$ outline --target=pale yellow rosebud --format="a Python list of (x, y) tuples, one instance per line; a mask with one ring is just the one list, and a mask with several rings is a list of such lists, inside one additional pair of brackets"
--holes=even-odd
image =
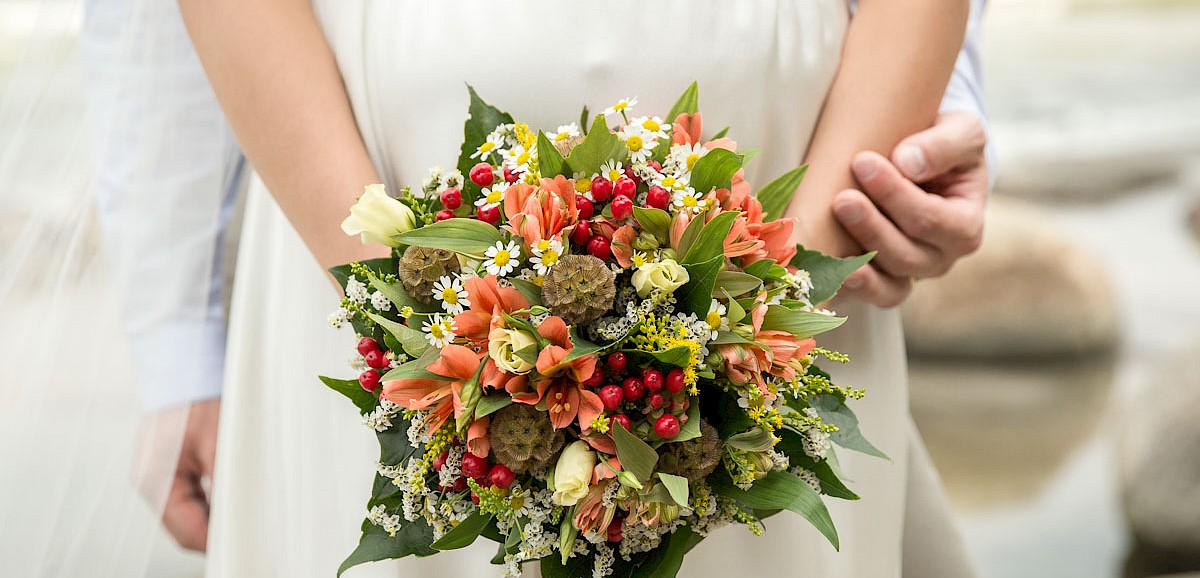
[(588, 494), (590, 481), (596, 462), (596, 457), (586, 442), (580, 440), (572, 443), (565, 448), (561, 454), (554, 471), (552, 500), (555, 504), (566, 507), (572, 506)]
[(383, 184), (373, 184), (366, 187), (363, 194), (350, 209), (350, 214), (341, 224), (342, 230), (348, 235), (360, 235), (363, 244), (377, 243), (391, 247), (400, 246), (391, 236), (415, 229), (416, 221), (414, 213), (407, 205), (387, 195)]
[(656, 289), (669, 293), (689, 282), (689, 275), (686, 269), (673, 260), (666, 259), (658, 262), (649, 263), (638, 268), (632, 276), (631, 281), (639, 296), (644, 298)]
[(515, 374), (526, 374), (534, 368), (534, 364), (520, 356), (518, 352), (537, 343), (535, 338), (525, 331), (496, 327), (489, 334), (488, 352), (490, 357), (501, 370)]

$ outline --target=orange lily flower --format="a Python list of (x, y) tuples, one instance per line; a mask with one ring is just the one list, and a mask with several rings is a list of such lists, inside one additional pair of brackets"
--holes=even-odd
[(717, 351), (725, 360), (727, 374), (733, 383), (755, 383), (766, 396), (771, 397), (762, 374), (765, 373), (787, 379), (795, 379), (798, 362), (816, 346), (813, 338), (797, 339), (789, 333), (776, 330), (762, 330), (761, 327), (767, 311), (766, 292), (759, 294), (749, 312), (753, 344), (742, 343), (722, 344), (716, 346)]
[(550, 342), (539, 354), (536, 365), (537, 371), (544, 378), (535, 383), (536, 391), (513, 395), (514, 401), (530, 404), (546, 404), (553, 426), (557, 429), (564, 428), (577, 420), (583, 433), (589, 431), (592, 421), (603, 412), (603, 405), (598, 395), (584, 387), (582, 383), (595, 372), (597, 361), (596, 354), (584, 355), (570, 360), (566, 359), (574, 347), (570, 340), (568, 327), (558, 316), (550, 316), (539, 326), (538, 333)]
[(465, 409), (460, 398), (461, 389), (466, 382), (473, 379), (479, 368), (482, 355), (460, 345), (450, 344), (443, 348), (440, 357), (428, 365), (427, 370), (436, 375), (428, 378), (406, 378), (384, 381), (382, 385), (382, 397), (410, 410), (430, 410), (431, 414), (426, 423), (428, 433), (434, 433), (451, 415), (458, 416)]
[(575, 224), (578, 218), (574, 185), (570, 180), (558, 174), (554, 179), (546, 178), (542, 179), (540, 186), (536, 188), (524, 183), (515, 184), (505, 192), (504, 211), (508, 221), (503, 228), (522, 238), (528, 247), (542, 240), (561, 239), (562, 230)]
[(525, 297), (516, 289), (511, 287), (500, 288), (494, 275), (488, 275), (484, 277), (469, 277), (463, 281), (471, 303), (470, 308), (455, 316), (454, 323), (457, 333), (476, 346), (486, 346), (489, 334), (497, 320), (503, 319), (500, 314), (528, 308), (529, 304)]

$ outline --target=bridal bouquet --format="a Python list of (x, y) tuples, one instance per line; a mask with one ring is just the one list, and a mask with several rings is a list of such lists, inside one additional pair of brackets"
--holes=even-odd
[(821, 497), (858, 498), (842, 482), (831, 444), (882, 456), (862, 435), (847, 402), (863, 392), (837, 386), (816, 364), (819, 358), (844, 364), (846, 356), (818, 347), (813, 337), (845, 321), (817, 306), (833, 296), (846, 276), (870, 258), (835, 259), (791, 244), (793, 221), (780, 218), (805, 170), (789, 171), (753, 195), (741, 172), (749, 156), (722, 132), (704, 139), (694, 83), (666, 116), (634, 116), (636, 99), (623, 100), (596, 117), (585, 132), (587, 116), (545, 134), (484, 103), (473, 90), (457, 170), (435, 169), (420, 189), (404, 189), (393, 199), (378, 185), (369, 186), (342, 226), (346, 232), (393, 248), (391, 257), (333, 268), (346, 293), (331, 324), (352, 324), (358, 334), (358, 380), (321, 379), (356, 404), (366, 425), (376, 430), (382, 451), (360, 544), (340, 570), (365, 562), (463, 548), (482, 536), (500, 544), (494, 560), (508, 576), (519, 575), (522, 562), (537, 560), (544, 576), (675, 576), (686, 553), (717, 527), (738, 523), (759, 534), (763, 518), (786, 509), (807, 519), (837, 547), (837, 534)]

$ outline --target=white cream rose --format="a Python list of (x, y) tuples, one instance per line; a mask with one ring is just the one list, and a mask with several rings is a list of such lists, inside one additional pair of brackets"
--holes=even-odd
[(653, 290), (658, 289), (670, 293), (688, 282), (689, 276), (687, 270), (672, 259), (663, 259), (665, 260), (645, 264), (637, 269), (632, 276), (632, 284), (636, 289), (639, 297), (646, 298)]
[(587, 443), (581, 440), (574, 442), (566, 447), (561, 454), (554, 471), (552, 500), (555, 504), (566, 507), (572, 506), (588, 494), (593, 469), (597, 463), (595, 454), (590, 449)]
[(391, 236), (414, 229), (416, 225), (414, 212), (405, 204), (387, 195), (384, 184), (373, 184), (366, 187), (363, 194), (350, 209), (350, 214), (341, 224), (342, 230), (348, 235), (361, 235), (362, 244), (376, 243), (392, 247), (400, 245)]
[(535, 367), (533, 363), (522, 357), (518, 352), (537, 343), (534, 337), (525, 331), (495, 327), (489, 334), (488, 352), (490, 357), (501, 370), (515, 374), (526, 374)]

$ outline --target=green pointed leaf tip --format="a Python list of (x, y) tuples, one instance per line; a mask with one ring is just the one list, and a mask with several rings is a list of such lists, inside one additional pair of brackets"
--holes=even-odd
[(685, 310), (695, 314), (702, 319), (707, 315), (712, 299), (716, 282), (725, 260), (723, 254), (719, 254), (702, 263), (687, 263), (683, 265), (689, 275), (689, 281), (677, 291), (677, 297)]
[(634, 207), (634, 215), (642, 229), (652, 234), (661, 241), (666, 242), (670, 235), (671, 216), (666, 212), (660, 209), (652, 208)]
[(762, 205), (764, 213), (764, 221), (776, 220), (781, 217), (793, 198), (795, 192), (803, 179), (808, 167), (804, 165), (782, 175), (769, 183), (756, 193), (756, 197)]
[(658, 460), (658, 455), (653, 448), (633, 434), (625, 430), (623, 426), (614, 423), (612, 430), (612, 437), (616, 447), (618, 457), (622, 465), (622, 469), (631, 473), (643, 484), (648, 481)]
[[(683, 92), (672, 107), (664, 119), (667, 124), (673, 124), (679, 114), (695, 114), (699, 111), (698, 90), (698, 82), (693, 81)], [(670, 149), (671, 143), (671, 139), (661, 139), (653, 152), (653, 157), (660, 160), (666, 156)]]
[(762, 286), (762, 280), (755, 276), (744, 273), (731, 271), (720, 271), (718, 275), (714, 288), (714, 293), (723, 293), (730, 297), (735, 297), (757, 289)]
[(537, 145), (539, 170), (543, 177), (552, 178), (558, 175), (569, 175), (565, 170), (566, 166), (566, 162), (564, 158), (554, 145), (541, 130), (538, 133)]
[(340, 566), (337, 573), (339, 577), (350, 568), (368, 562), (402, 558), (412, 555), (419, 556), (428, 556), (438, 552), (430, 547), (433, 541), (432, 529), (422, 520), (403, 524), (395, 537), (391, 537), (381, 528), (368, 522), (363, 525), (363, 533), (359, 545)]
[(733, 485), (728, 477), (717, 477), (712, 488), (719, 494), (737, 501), (751, 508), (764, 510), (785, 509), (801, 515), (829, 540), (836, 549), (841, 549), (836, 529), (827, 508), (816, 491), (811, 488), (807, 482), (790, 473), (778, 471), (771, 471), (763, 478), (758, 480), (747, 490), (743, 490)]
[(689, 496), (689, 483), (687, 478), (675, 475), (659, 472), (658, 476), (663, 485), (667, 490), (672, 500), (674, 500), (675, 504), (683, 507), (687, 507)]
[(854, 412), (839, 399), (833, 395), (823, 394), (813, 397), (810, 401), (810, 405), (818, 414), (824, 422), (837, 426), (839, 430), (830, 434), (831, 441), (839, 446), (865, 454), (885, 459), (891, 459), (866, 439), (861, 432), (858, 419)]
[(405, 245), (437, 248), (452, 251), (461, 254), (481, 257), (486, 249), (501, 241), (501, 234), (496, 227), (476, 219), (449, 219), (396, 235), (392, 238)]
[(343, 380), (322, 376), (318, 377), (326, 386), (350, 399), (359, 410), (363, 413), (368, 413), (374, 410), (377, 404), (374, 394), (363, 389), (357, 380)]
[(732, 176), (743, 166), (743, 157), (727, 149), (717, 148), (711, 150), (698, 160), (693, 167), (691, 178), (689, 183), (698, 193), (705, 194), (714, 189), (723, 188), (729, 188)]
[[(470, 103), (468, 108), (469, 116), (464, 125), (464, 138), (457, 166), (458, 170), (465, 176), (469, 174), (470, 169), (478, 160), (471, 158), (481, 144), (485, 143), (487, 137), (497, 126), (514, 122), (512, 116), (483, 101), (471, 85), (467, 85), (469, 93)], [(464, 202), (473, 202), (479, 191), (479, 186), (467, 179), (464, 184)]]
[(572, 171), (590, 174), (599, 172), (600, 167), (606, 162), (624, 157), (627, 150), (625, 146), (615, 134), (610, 131), (603, 116), (598, 115), (583, 141), (572, 149), (566, 160), (567, 165)]
[(430, 346), (423, 333), (375, 313), (366, 312), (367, 316), (382, 327), (397, 341), (401, 344), (405, 352), (414, 357), (420, 357)]
[(811, 337), (834, 329), (842, 325), (846, 319), (820, 313), (790, 309), (781, 305), (770, 305), (764, 317), (761, 329), (785, 331), (800, 339)]
[(487, 527), (492, 520), (492, 516), (476, 511), (450, 530), (436, 541), (432, 543), (432, 548), (442, 551), (462, 548), (471, 545)]
[(873, 258), (874, 252), (854, 257), (842, 258), (837, 258), (826, 255), (817, 251), (807, 250), (802, 246), (797, 246), (797, 253), (790, 263), (794, 266), (809, 272), (813, 286), (809, 294), (809, 300), (816, 305), (832, 298), (838, 291), (848, 276)]

